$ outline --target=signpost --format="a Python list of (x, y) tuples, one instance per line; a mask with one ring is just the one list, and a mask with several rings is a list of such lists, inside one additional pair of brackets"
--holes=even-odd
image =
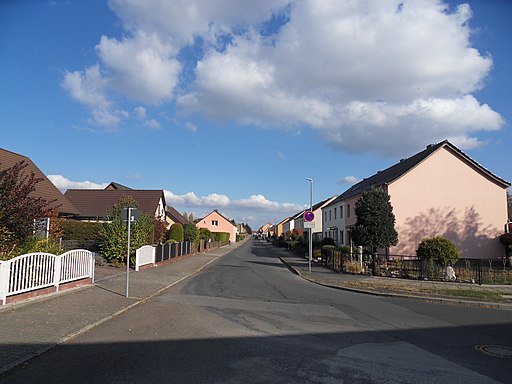
[[(309, 211), (304, 212), (304, 227), (309, 229), (309, 248), (308, 252), (309, 266), (309, 272), (311, 272), (312, 252), (313, 252), (312, 247), (312, 230), (314, 227), (314, 221), (315, 217), (312, 204), (313, 198), (313, 178), (305, 178), (310, 184), (309, 192), (310, 202), (310, 206)], [(306, 223), (308, 223), (308, 227), (306, 227)]]
[(130, 257), (130, 242), (131, 222), (134, 222), (138, 217), (138, 212), (136, 207), (128, 207), (122, 209), (121, 216), (124, 222), (127, 222), (128, 228), (127, 252), (126, 271), (126, 290), (125, 295), (128, 299), (129, 295), (129, 279)]

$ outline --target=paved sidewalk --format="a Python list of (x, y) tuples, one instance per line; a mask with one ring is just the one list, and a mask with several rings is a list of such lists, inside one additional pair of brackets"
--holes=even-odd
[[(309, 270), (309, 261), (293, 252), (267, 244), (268, 248), (295, 272), (302, 277), (312, 282), (326, 286), (381, 296), (398, 296), (412, 298), (417, 298), (425, 300), (455, 303), (485, 307), (508, 309), (512, 310), (512, 285), (484, 285), (450, 282), (439, 282), (368, 276), (369, 275), (356, 275), (339, 273), (312, 261), (311, 273)], [(473, 297), (463, 296), (471, 293), (475, 293)], [(498, 299), (491, 299), (494, 295)], [(482, 298), (474, 297), (474, 296), (482, 296)]]
[(98, 325), (191, 276), (222, 256), (243, 244), (244, 240), (207, 253), (188, 256), (171, 263), (137, 272), (129, 271), (129, 298), (125, 298), (126, 284), (126, 274), (117, 272), (114, 276), (96, 279), (96, 284), (64, 291), (24, 302), (11, 304), (0, 307), (0, 374)]

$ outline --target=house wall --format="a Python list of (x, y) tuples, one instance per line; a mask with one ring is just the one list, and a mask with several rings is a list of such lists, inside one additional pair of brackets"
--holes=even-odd
[(456, 244), (464, 258), (495, 258), (504, 256), (503, 247), (496, 237), (504, 231), (504, 225), (507, 220), (506, 190), (493, 182), (464, 160), (458, 157), (446, 148), (442, 148), (387, 187), (396, 220), (396, 229), (399, 235), (399, 245), (390, 249), (390, 254), (414, 255), (420, 241), (425, 237), (442, 236), (448, 238)]
[[(225, 232), (230, 234), (230, 242), (236, 242), (236, 234), (237, 230), (235, 226), (216, 211), (214, 211), (196, 223), (196, 227), (201, 228), (205, 228), (209, 230), (213, 233), (218, 232)], [(215, 221), (217, 225), (214, 224)]]
[[(338, 203), (329, 205), (321, 209), (321, 214), (322, 222), (323, 238), (333, 238), (338, 246), (348, 244), (347, 232), (345, 228), (345, 211), (344, 202), (338, 202)], [(338, 228), (335, 230), (328, 230), (334, 227)]]

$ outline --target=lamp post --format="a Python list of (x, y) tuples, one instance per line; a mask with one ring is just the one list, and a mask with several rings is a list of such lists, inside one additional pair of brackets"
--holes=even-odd
[[(308, 267), (309, 272), (311, 272), (312, 252), (312, 228), (309, 228), (309, 236), (308, 259), (309, 259), (308, 263), (309, 269)], [(312, 211), (313, 191), (313, 179), (311, 178), (307, 178), (305, 179), (309, 182), (310, 188), (309, 187), (310, 194), (310, 211)]]

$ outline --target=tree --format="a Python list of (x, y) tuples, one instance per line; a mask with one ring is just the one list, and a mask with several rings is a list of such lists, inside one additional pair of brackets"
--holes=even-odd
[(40, 197), (36, 197), (31, 193), (35, 191), (35, 187), (42, 179), (36, 177), (32, 171), (30, 174), (23, 172), (28, 165), (25, 161), (21, 161), (6, 169), (0, 169), (0, 254), (10, 254), (16, 246), (27, 240), (33, 234), (33, 220), (47, 216), (48, 211), (47, 206), (54, 201), (50, 202)]
[(375, 254), (378, 248), (388, 248), (386, 247), (397, 245), (398, 241), (398, 235), (394, 227), (395, 222), (395, 218), (389, 196), (383, 188), (372, 188), (362, 193), (360, 198), (355, 204), (356, 223), (351, 232), (352, 239), (356, 245), (368, 246), (372, 248), (372, 253)]
[(199, 234), (196, 226), (192, 223), (189, 223), (184, 225), (183, 229), (184, 239), (185, 241), (189, 241), (197, 244), (199, 239)]
[(165, 242), (168, 233), (167, 228), (167, 223), (162, 220), (154, 217), (153, 221), (154, 233), (153, 238), (153, 242), (156, 243), (161, 243)]
[[(122, 221), (121, 214), (122, 209), (128, 207), (138, 207), (138, 203), (130, 196), (123, 196), (114, 206), (108, 215), (109, 222), (104, 224), (100, 232), (100, 248), (105, 258), (111, 263), (126, 263), (126, 257), (128, 238), (127, 224)], [(152, 218), (145, 214), (140, 214), (136, 222), (131, 225), (130, 242), (130, 257), (134, 256), (137, 249), (144, 245), (152, 243), (152, 236), (154, 232), (154, 228)]]

